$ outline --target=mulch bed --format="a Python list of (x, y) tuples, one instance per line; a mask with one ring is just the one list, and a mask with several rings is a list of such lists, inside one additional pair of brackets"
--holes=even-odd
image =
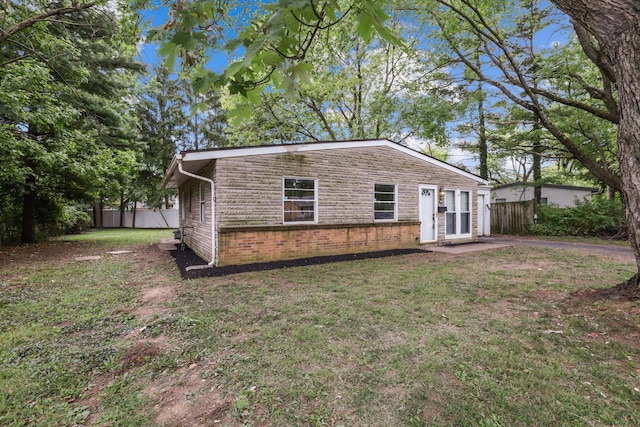
[(205, 265), (208, 263), (194, 253), (191, 249), (185, 247), (185, 250), (176, 249), (168, 252), (174, 257), (183, 279), (192, 279), (204, 277), (217, 277), (240, 273), (262, 271), (287, 268), (331, 263), (355, 260), (378, 258), (417, 253), (423, 253), (426, 251), (419, 249), (401, 249), (343, 255), (327, 256), (323, 256), (284, 261), (238, 265), (197, 269), (187, 271), (187, 267), (197, 265)]

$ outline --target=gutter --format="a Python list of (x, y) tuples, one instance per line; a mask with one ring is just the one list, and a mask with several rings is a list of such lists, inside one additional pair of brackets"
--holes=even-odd
[(217, 254), (216, 250), (217, 244), (217, 236), (215, 232), (215, 202), (214, 204), (215, 196), (215, 185), (213, 180), (205, 177), (188, 172), (183, 170), (182, 159), (182, 155), (177, 155), (176, 158), (179, 172), (184, 175), (195, 179), (207, 182), (211, 185), (211, 225), (212, 247), (212, 260), (206, 265), (191, 266), (187, 268), (187, 270), (198, 269), (213, 267), (217, 261)]

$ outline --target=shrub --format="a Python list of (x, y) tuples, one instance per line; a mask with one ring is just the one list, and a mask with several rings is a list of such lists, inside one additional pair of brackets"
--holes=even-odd
[(91, 225), (91, 215), (87, 206), (83, 204), (79, 204), (77, 205), (67, 205), (64, 210), (62, 217), (58, 220), (58, 232), (61, 234), (78, 234), (88, 230)]
[[(70, 204), (60, 199), (43, 198), (38, 201), (36, 212), (36, 232), (38, 240), (43, 240), (49, 237), (64, 234), (76, 234), (88, 230), (91, 224), (90, 206), (83, 204)], [(22, 206), (17, 203), (8, 203), (11, 201), (15, 202), (15, 199), (4, 198), (0, 197), (0, 202), (4, 201), (6, 204), (5, 209), (0, 209), (0, 246), (20, 243), (22, 232)]]
[(37, 227), (38, 239), (45, 239), (49, 237), (65, 234), (77, 234), (89, 229), (91, 224), (91, 216), (88, 211), (88, 206), (84, 204), (67, 204), (63, 202), (51, 202), (49, 199), (48, 203), (42, 202), (38, 209), (37, 222)]
[(626, 226), (623, 203), (618, 198), (609, 200), (602, 197), (594, 197), (590, 200), (575, 200), (575, 207), (569, 208), (562, 208), (553, 205), (547, 206), (538, 206), (537, 224), (530, 224), (528, 231), (532, 234), (558, 236), (568, 235), (577, 236), (595, 236), (626, 237)]
[(3, 245), (19, 243), (21, 236), (21, 214), (22, 212), (17, 190), (13, 187), (4, 185), (0, 182), (0, 213), (0, 246)]

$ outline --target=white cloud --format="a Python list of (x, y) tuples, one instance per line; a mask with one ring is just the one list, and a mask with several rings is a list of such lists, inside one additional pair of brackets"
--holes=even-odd
[(136, 44), (136, 51), (140, 54), (145, 47), (146, 43), (146, 36), (145, 34), (141, 34), (140, 38)]

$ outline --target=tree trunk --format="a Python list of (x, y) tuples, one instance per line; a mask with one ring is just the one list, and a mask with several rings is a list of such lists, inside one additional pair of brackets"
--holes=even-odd
[(488, 168), (488, 147), (486, 133), (486, 124), (484, 110), (483, 99), (484, 95), (482, 91), (482, 81), (478, 79), (478, 90), (479, 94), (478, 105), (479, 133), (478, 147), (479, 153), (479, 164), (480, 176), (484, 179), (489, 179)]
[(133, 203), (132, 223), (132, 227), (130, 228), (135, 229), (136, 227), (136, 220), (137, 204), (137, 200), (134, 200)]
[(124, 201), (124, 191), (121, 191), (120, 195), (119, 214), (119, 228), (122, 228), (124, 223), (125, 199)]
[(94, 224), (96, 229), (102, 229), (103, 227), (103, 223), (102, 206), (101, 199), (94, 201), (94, 206), (93, 210), (94, 212)]
[[(618, 79), (618, 89), (620, 101), (621, 117), (618, 132), (618, 143), (622, 184), (622, 192), (626, 210), (626, 217), (629, 230), (630, 241), (634, 250), (638, 271), (640, 272), (640, 165), (640, 75), (634, 78), (630, 75)], [(640, 32), (635, 36), (636, 41), (634, 54), (629, 53), (629, 59), (620, 54), (619, 61), (627, 63), (618, 65), (620, 67), (626, 66), (629, 74), (637, 73), (640, 68)], [(640, 288), (640, 284), (636, 275), (636, 286)], [(635, 53), (635, 64), (631, 61)]]
[(534, 184), (534, 193), (535, 205), (534, 209), (537, 209), (537, 205), (541, 204), (542, 194), (542, 186), (541, 179), (542, 181), (541, 154), (544, 149), (540, 141), (540, 127), (539, 120), (536, 116), (533, 127), (534, 133), (532, 163), (532, 169)]
[[(640, 272), (640, 107), (640, 17), (637, 0), (552, 0), (558, 7), (572, 18), (575, 25), (581, 25), (596, 39), (601, 56), (596, 58), (598, 66), (614, 78), (617, 87), (619, 99), (620, 119), (617, 138), (620, 162), (622, 194), (625, 206), (630, 239), (634, 252), (638, 271)], [(640, 294), (639, 274), (627, 283), (626, 288), (635, 287), (633, 294)]]

